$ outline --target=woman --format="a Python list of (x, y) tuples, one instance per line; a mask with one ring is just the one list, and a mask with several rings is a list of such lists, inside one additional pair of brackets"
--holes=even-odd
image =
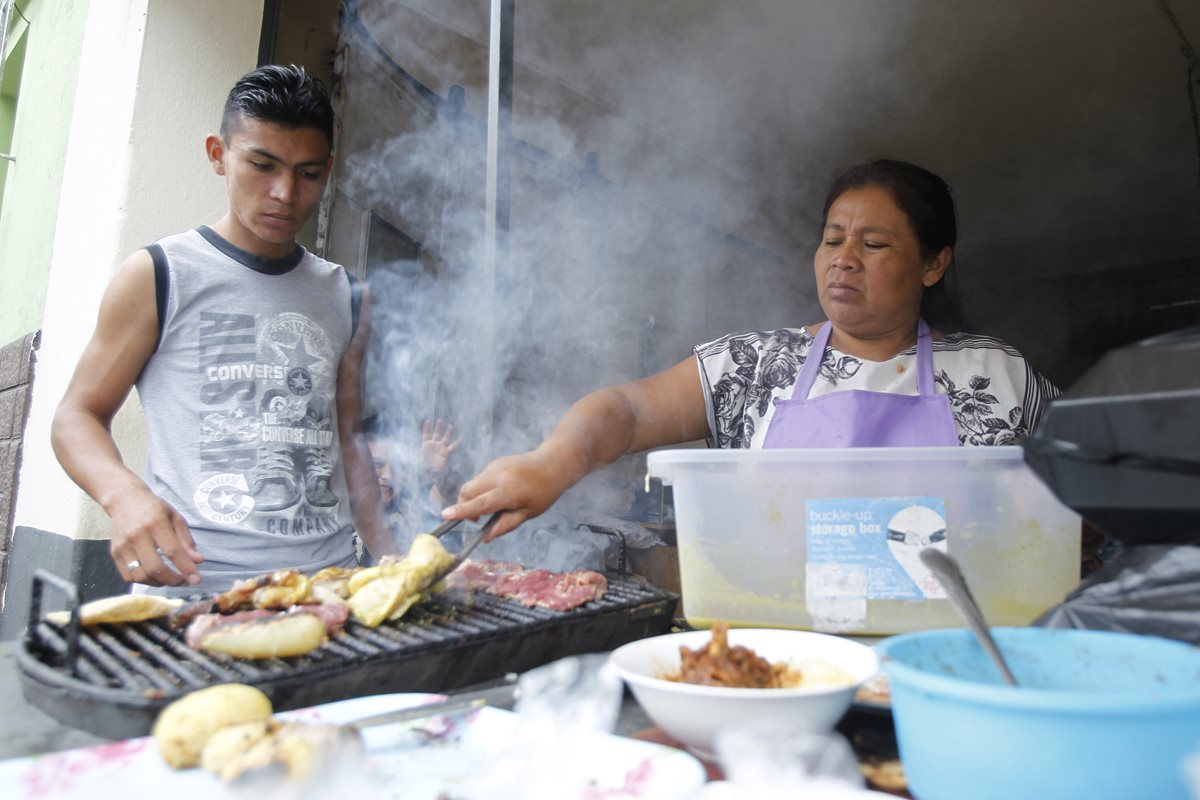
[(442, 511), (445, 519), (471, 518), (508, 508), (491, 533), (493, 539), (546, 510), (559, 496), (588, 473), (629, 453), (706, 438), (715, 447), (972, 446), (1012, 444), (1034, 427), (1044, 403), (1058, 391), (1029, 367), (1018, 351), (994, 338), (954, 332), (944, 280), (952, 265), (957, 233), (954, 206), (947, 183), (931, 172), (904, 162), (880, 160), (858, 165), (835, 179), (826, 197), (823, 238), (814, 256), (815, 279), (826, 321), (803, 328), (732, 334), (696, 348), (693, 356), (654, 376), (590, 393), (571, 407), (552, 434), (533, 452), (498, 459), (462, 487), (458, 503)]

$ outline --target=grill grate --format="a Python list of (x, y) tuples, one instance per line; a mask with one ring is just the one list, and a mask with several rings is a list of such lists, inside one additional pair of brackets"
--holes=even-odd
[(227, 682), (248, 683), (264, 690), (278, 711), (363, 695), (402, 691), (440, 692), (526, 670), (560, 657), (609, 649), (669, 629), (676, 596), (639, 581), (611, 577), (604, 598), (568, 612), (529, 607), (479, 592), (447, 591), (412, 609), (401, 621), (370, 629), (352, 620), (313, 652), (294, 658), (251, 661), (191, 649), (183, 640), (183, 632), (169, 629), (164, 620), (80, 627), (73, 660), (67, 628), (39, 621), (29, 627), (17, 657), (28, 699), (64, 723), (113, 738), (146, 734), (162, 706), (194, 689)]

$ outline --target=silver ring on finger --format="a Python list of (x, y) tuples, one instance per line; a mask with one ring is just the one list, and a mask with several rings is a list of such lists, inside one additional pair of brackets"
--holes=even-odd
[(135, 559), (127, 563), (126, 566), (129, 571), (137, 570), (141, 565), (140, 561)]

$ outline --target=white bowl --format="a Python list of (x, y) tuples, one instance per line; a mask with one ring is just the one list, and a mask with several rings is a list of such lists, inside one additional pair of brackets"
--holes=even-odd
[(786, 662), (798, 667), (806, 657), (816, 657), (848, 673), (854, 682), (846, 686), (781, 689), (751, 689), (704, 686), (667, 680), (659, 676), (680, 671), (680, 646), (695, 650), (711, 642), (711, 631), (704, 630), (664, 635), (628, 643), (613, 651), (609, 659), (650, 718), (667, 733), (703, 758), (714, 758), (713, 740), (719, 730), (762, 722), (785, 725), (800, 733), (829, 733), (848, 708), (859, 685), (878, 672), (879, 663), (871, 647), (832, 635), (784, 629), (734, 629), (728, 632), (728, 644), (748, 647), (772, 663)]

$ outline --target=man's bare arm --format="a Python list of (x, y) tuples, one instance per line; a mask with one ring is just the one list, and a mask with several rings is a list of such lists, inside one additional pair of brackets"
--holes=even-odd
[(362, 364), (369, 333), (370, 297), (364, 286), (358, 325), (347, 351), (339, 365), (337, 392), (337, 417), (345, 476), (356, 531), (371, 555), (376, 558), (396, 552), (396, 545), (384, 518), (382, 498), (379, 491), (378, 479), (361, 425)]
[[(119, 267), (101, 301), (96, 328), (83, 353), (54, 417), (51, 434), (54, 451), (67, 474), (102, 506), (112, 520), (114, 532), (109, 552), (123, 579), (155, 585), (178, 585), (200, 582), (196, 563), (202, 559), (180, 514), (150, 491), (145, 482), (125, 465), (111, 433), (111, 422), (157, 345), (158, 329), (153, 262), (148, 252), (139, 249)], [(130, 570), (129, 565), (136, 561), (140, 565)], [(163, 562), (164, 555), (176, 569)]]

